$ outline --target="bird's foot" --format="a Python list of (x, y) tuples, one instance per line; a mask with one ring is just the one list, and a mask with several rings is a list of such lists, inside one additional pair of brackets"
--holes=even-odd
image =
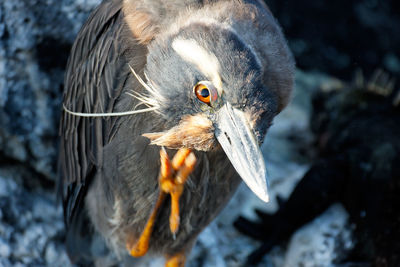
[(161, 149), (160, 153), (161, 161), (161, 169), (159, 181), (160, 185), (162, 191), (171, 195), (171, 212), (169, 221), (170, 223), (170, 228), (171, 232), (175, 235), (179, 228), (180, 219), (179, 210), (179, 199), (182, 194), (185, 183), (190, 174), (193, 170), (196, 162), (196, 158), (193, 152), (186, 148), (183, 148), (178, 150), (171, 162), (165, 149)]
[(184, 267), (185, 265), (186, 258), (185, 253), (181, 252), (179, 253), (177, 253), (171, 256), (169, 255), (166, 256), (166, 260), (165, 267)]
[[(158, 212), (167, 194), (171, 194), (170, 230), (175, 235), (179, 228), (180, 217), (179, 214), (179, 199), (183, 191), (183, 186), (190, 174), (193, 170), (196, 162), (196, 157), (190, 150), (185, 148), (179, 149), (171, 161), (167, 153), (163, 147), (160, 151), (161, 167), (159, 179), (160, 187), (160, 192), (155, 206), (152, 211), (143, 231), (137, 242), (133, 246), (129, 241), (127, 244), (127, 249), (133, 257), (139, 257), (143, 256), (147, 253), (150, 239)], [(181, 266), (179, 265), (170, 265), (173, 266)]]

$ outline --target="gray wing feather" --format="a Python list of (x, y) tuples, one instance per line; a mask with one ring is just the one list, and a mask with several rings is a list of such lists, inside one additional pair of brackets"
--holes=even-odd
[[(96, 113), (101, 112), (112, 112), (117, 98), (119, 97), (123, 88), (123, 82), (115, 81), (116, 73), (129, 73), (122, 68), (127, 68), (127, 62), (119, 55), (123, 50), (120, 38), (122, 34), (123, 16), (121, 8), (121, 0), (114, 1), (104, 1), (91, 15), (81, 30), (73, 46), (67, 67), (65, 79), (65, 86), (63, 103), (69, 109), (76, 112)], [(74, 210), (81, 205), (96, 168), (102, 164), (102, 149), (109, 141), (109, 137), (118, 118), (84, 118), (71, 115), (63, 112), (60, 125), (59, 180), (59, 190), (63, 200), (65, 220), (68, 226), (74, 215)]]

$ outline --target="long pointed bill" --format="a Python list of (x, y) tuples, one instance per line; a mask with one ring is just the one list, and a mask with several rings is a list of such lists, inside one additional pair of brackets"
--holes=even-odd
[(216, 124), (215, 134), (217, 139), (234, 167), (243, 180), (254, 193), (263, 201), (268, 202), (269, 198), (267, 187), (265, 163), (259, 147), (252, 132), (243, 112), (234, 108), (227, 102), (219, 111)]

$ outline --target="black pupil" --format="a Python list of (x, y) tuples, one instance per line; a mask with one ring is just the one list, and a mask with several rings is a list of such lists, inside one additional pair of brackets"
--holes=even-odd
[(205, 88), (203, 89), (202, 89), (200, 93), (203, 98), (207, 98), (209, 95), (209, 90)]

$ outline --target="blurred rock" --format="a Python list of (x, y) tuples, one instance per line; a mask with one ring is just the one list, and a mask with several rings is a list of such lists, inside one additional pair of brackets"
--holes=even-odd
[(92, 9), (98, 4), (101, 0), (64, 0), (60, 1), (52, 0), (2, 0), (0, 4), (0, 158), (14, 160), (25, 163), (48, 179), (54, 179), (57, 143), (58, 123), (62, 91), (64, 70), (72, 43), (78, 31)]
[(288, 39), (291, 48), (295, 56), (298, 65), (301, 69), (321, 71), (337, 77), (348, 79), (354, 74), (355, 69), (360, 68), (369, 75), (377, 68), (382, 67), (396, 75), (398, 81), (400, 77), (400, 69), (398, 65), (400, 41), (400, 3), (395, 0), (382, 1), (374, 0), (350, 0), (328, 1), (265, 0), (280, 23)]
[[(27, 176), (19, 177), (19, 170), (12, 166), (3, 166), (0, 171), (0, 266), (70, 266), (63, 244), (64, 226), (61, 208), (57, 207), (54, 194), (52, 190), (48, 191), (40, 188), (31, 188), (27, 189), (23, 184), (23, 180)], [(37, 178), (33, 176), (29, 178)]]
[(348, 226), (348, 214), (341, 204), (337, 204), (332, 206), (320, 216), (318, 217), (310, 223), (300, 229), (294, 234), (289, 243), (285, 257), (284, 267), (299, 266), (309, 267), (320, 266), (332, 266), (337, 263), (355, 246), (351, 240), (352, 234), (351, 230)]

